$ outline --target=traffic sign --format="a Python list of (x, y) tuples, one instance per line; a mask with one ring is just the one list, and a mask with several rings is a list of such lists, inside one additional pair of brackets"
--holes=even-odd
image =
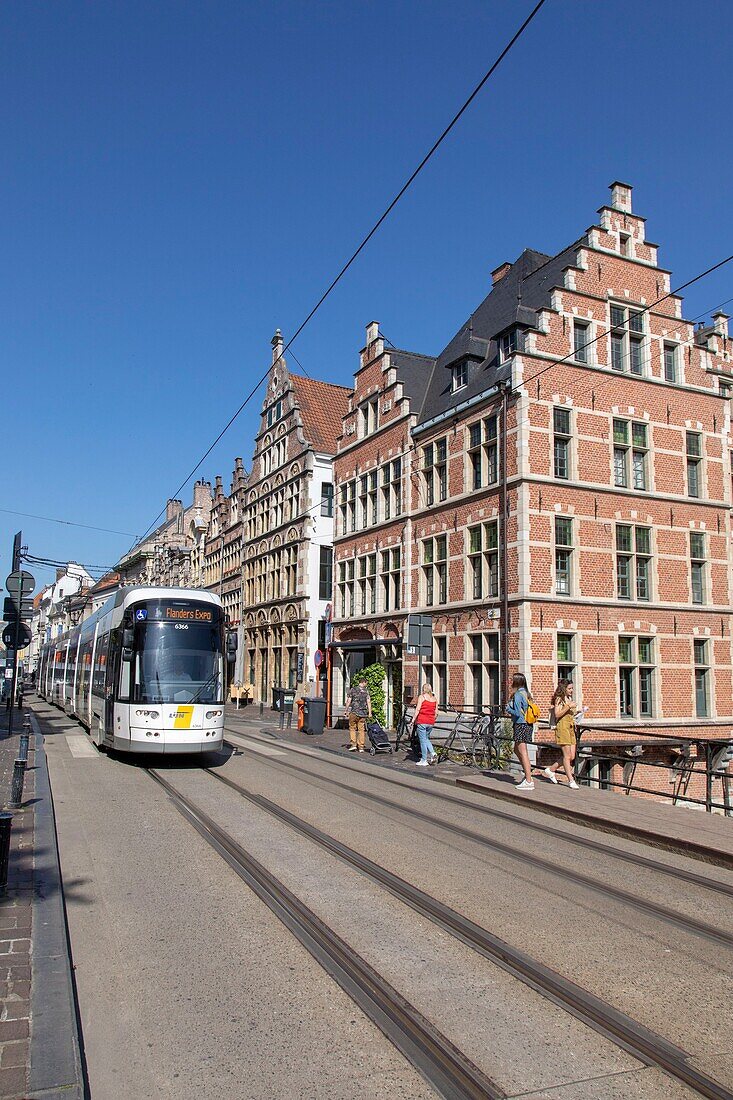
[[(15, 621), (18, 617), (18, 605), (12, 597), (6, 597), (3, 604), (3, 619), (7, 622)], [(20, 600), (20, 618), (26, 620), (30, 619), (33, 614), (33, 600), (24, 598)]]
[(432, 654), (432, 628), (433, 624), (432, 615), (418, 614), (408, 615), (407, 626), (407, 642), (408, 652), (417, 653), (421, 656), (430, 658)]
[(3, 643), (6, 647), (10, 647), (14, 646), (17, 632), (17, 647), (19, 651), (30, 645), (32, 638), (32, 633), (30, 629), (26, 624), (22, 622), (18, 624), (13, 623), (6, 626), (2, 633), (2, 639)]
[(20, 597), (28, 595), (34, 591), (35, 585), (35, 578), (29, 572), (22, 570), (18, 570), (11, 573), (6, 579), (6, 588), (11, 597)]
[(323, 662), (324, 658), (323, 651), (319, 649), (315, 651), (314, 658), (314, 663), (316, 668), (319, 668)]

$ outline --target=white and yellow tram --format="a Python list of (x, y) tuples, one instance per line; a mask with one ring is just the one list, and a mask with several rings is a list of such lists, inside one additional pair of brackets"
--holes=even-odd
[(137, 753), (192, 753), (222, 748), (224, 720), (224, 617), (220, 599), (210, 592), (177, 588), (132, 587), (120, 589), (91, 618), (43, 646), (37, 677), (37, 693), (79, 720), (99, 747)]

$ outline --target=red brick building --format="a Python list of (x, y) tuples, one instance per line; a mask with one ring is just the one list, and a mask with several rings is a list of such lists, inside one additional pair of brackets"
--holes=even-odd
[(360, 660), (379, 656), (392, 666), (391, 681), (417, 689), (417, 663), (403, 647), (407, 611), (433, 614), (434, 652), (426, 670), (443, 702), (474, 707), (503, 702), (512, 672), (525, 671), (544, 710), (558, 675), (570, 675), (598, 726), (613, 729), (728, 737), (733, 719), (731, 576), (731, 350), (726, 317), (718, 313), (705, 328), (683, 318), (681, 298), (670, 294), (670, 273), (657, 264), (657, 246), (646, 240), (644, 219), (632, 213), (631, 186), (616, 182), (598, 220), (578, 240), (554, 257), (530, 250), (493, 271), (493, 287), (436, 360), (385, 348), (376, 324), (370, 324), (334, 465), (338, 506), (335, 545), (334, 699), (338, 703)]

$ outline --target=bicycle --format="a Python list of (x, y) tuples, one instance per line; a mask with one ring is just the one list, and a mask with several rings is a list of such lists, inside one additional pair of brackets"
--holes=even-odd
[(498, 713), (489, 713), (476, 716), (471, 727), (471, 744), (468, 754), (470, 762), (473, 766), (483, 770), (499, 767), (507, 753), (513, 739), (504, 735), (502, 716)]

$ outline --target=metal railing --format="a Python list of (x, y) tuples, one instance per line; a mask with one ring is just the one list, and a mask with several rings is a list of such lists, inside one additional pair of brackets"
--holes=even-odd
[[(733, 759), (733, 739), (670, 735), (637, 728), (577, 724), (576, 732), (575, 778), (580, 785), (648, 795), (677, 804), (697, 805), (709, 812), (721, 812), (726, 816), (733, 816), (731, 790)], [(499, 706), (475, 707), (460, 705), (439, 708), (431, 736), (439, 761), (449, 761), (484, 770), (505, 770), (511, 757), (513, 744), (511, 721)], [(640, 768), (651, 768), (670, 773), (670, 792), (637, 782)], [(411, 738), (414, 708), (405, 707), (396, 731), (395, 751)], [(533, 744), (539, 751), (559, 750), (546, 722), (535, 725)], [(649, 754), (665, 748), (674, 758), (670, 761), (660, 761)], [(615, 744), (594, 743), (587, 738), (600, 735), (611, 735)], [(704, 777), (704, 798), (692, 793), (699, 777)], [(613, 766), (622, 767), (621, 781), (612, 777)], [(720, 783), (720, 798), (715, 796)]]

